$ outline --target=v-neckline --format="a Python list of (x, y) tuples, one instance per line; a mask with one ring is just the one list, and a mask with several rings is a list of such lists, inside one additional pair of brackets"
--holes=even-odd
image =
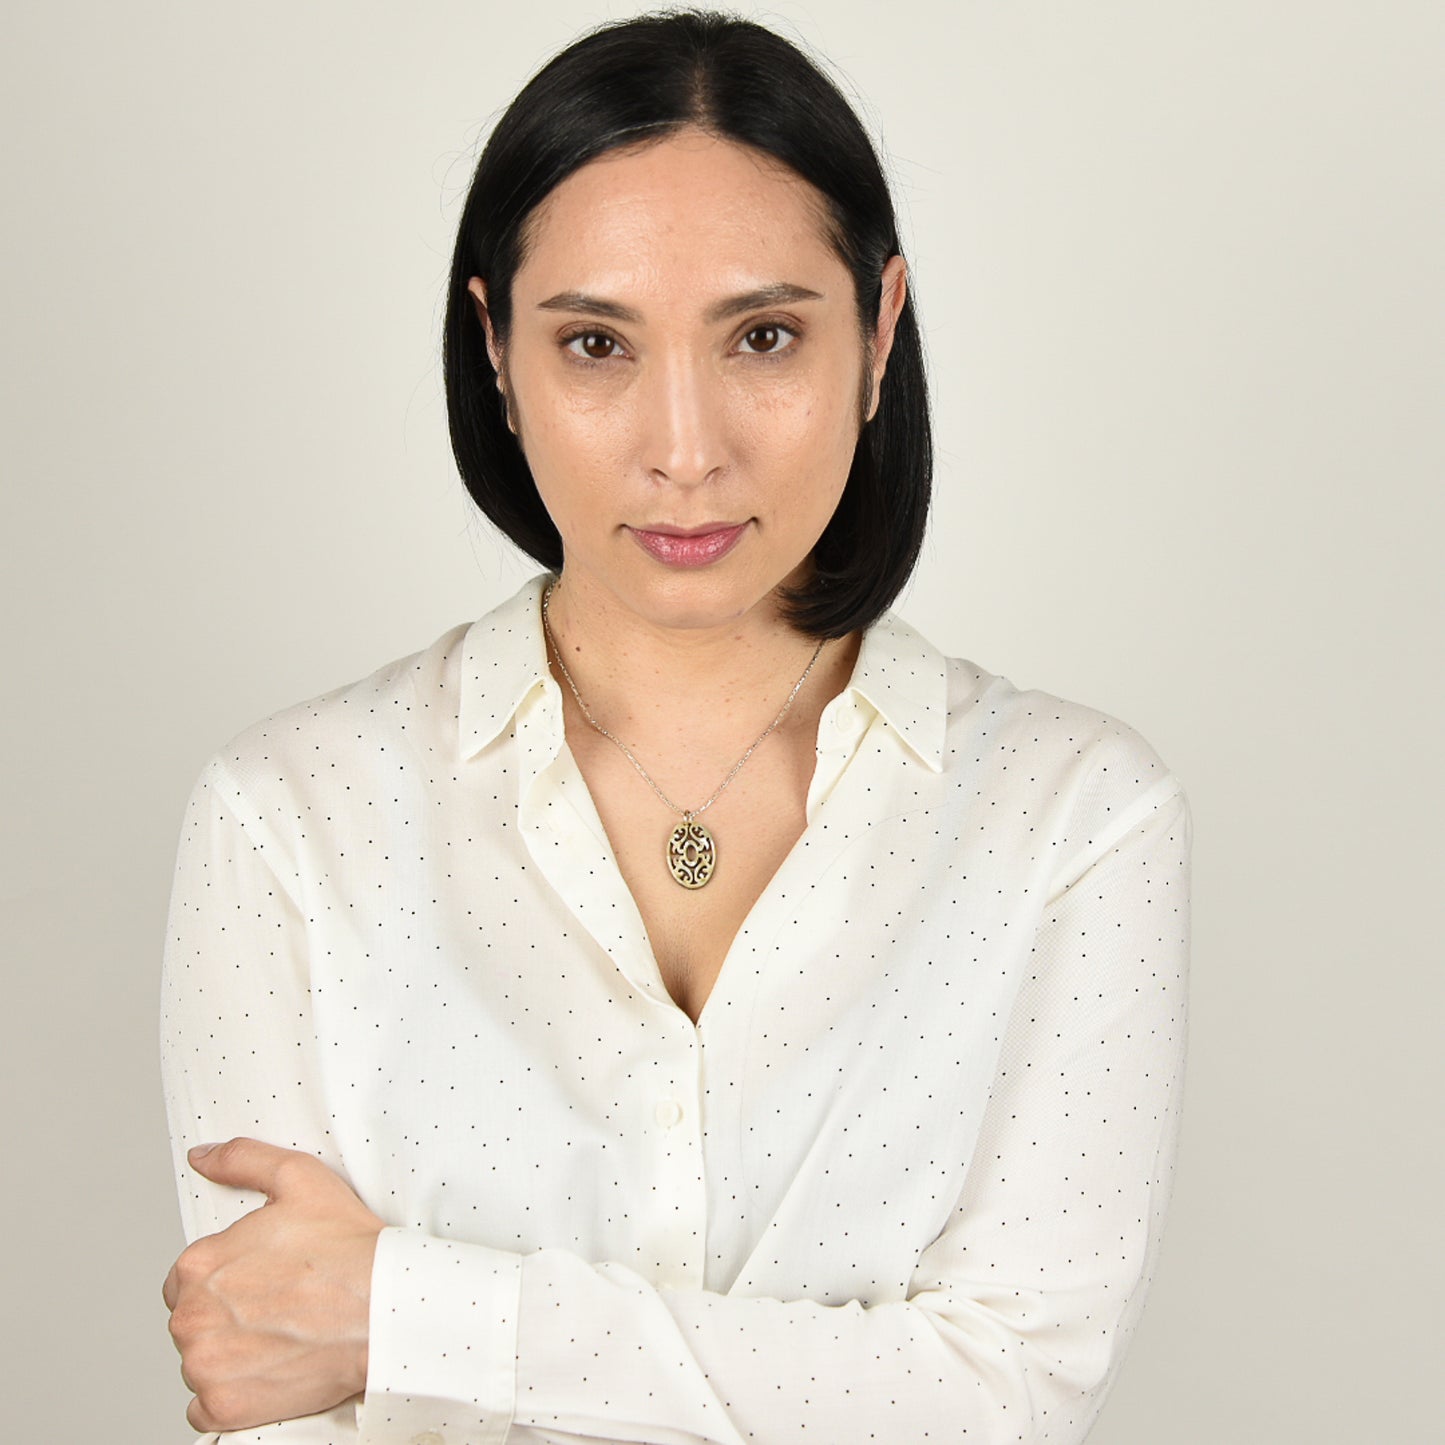
[[(816, 818), (807, 821), (742, 918), (723, 952), (723, 957), (695, 1021), (668, 988), (641, 910), (621, 867), (590, 788), (568, 740), (563, 736), (557, 760), (569, 771), (566, 790), (573, 809), (602, 846), (609, 866), (608, 886), (614, 890), (630, 927), (634, 930), (640, 953), (646, 958), (659, 1001), (665, 1000), (692, 1029), (701, 1034), (713, 1008), (713, 1003), (737, 968), (733, 959), (745, 937), (751, 933), (764, 910), (770, 907), (782, 878), (797, 867), (796, 859), (803, 853), (816, 824)], [(818, 765), (815, 748), (814, 773)]]

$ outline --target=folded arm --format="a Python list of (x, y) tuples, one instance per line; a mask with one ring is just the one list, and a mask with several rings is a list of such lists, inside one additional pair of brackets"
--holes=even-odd
[[(495, 1441), (751, 1442), (816, 1438), (837, 1445), (882, 1439), (1080, 1442), (1097, 1414), (1132, 1333), (1151, 1276), (1170, 1192), (1184, 1062), (1187, 975), (1189, 811), (1175, 785), (1155, 788), (1088, 867), (1048, 903), (1006, 1032), (981, 1135), (949, 1224), (921, 1256), (908, 1300), (863, 1307), (658, 1288), (629, 1268), (549, 1248), (522, 1255), (391, 1226), (379, 1234), (371, 1283), (369, 1369), (359, 1428), (361, 1445), (406, 1445), (430, 1429), (450, 1445)], [(206, 1182), (185, 1165), (188, 1145), (245, 1134), (304, 1150), (336, 1168), (314, 1059), (301, 913), (282, 849), (214, 777), (197, 784), (183, 836), (167, 944), (162, 1037), (167, 1100), (188, 1240), (224, 1228), (265, 1199)], [(222, 1440), (318, 1444), (358, 1439), (352, 1405)]]
[(815, 1439), (834, 1445), (879, 1441), (1082, 1442), (1125, 1354), (1150, 1281), (1169, 1199), (1178, 1132), (1187, 1006), (1189, 812), (1185, 797), (1169, 779), (1131, 809), (1090, 865), (1047, 906), (1008, 1027), (976, 1152), (948, 1225), (920, 1259), (908, 1300), (864, 1307), (658, 1288), (631, 1269), (550, 1248), (523, 1255), (392, 1227), (379, 1237), (371, 1300), (371, 1359), (362, 1438), (366, 1445), (401, 1445), (426, 1429), (454, 1441), (623, 1441), (719, 1445)]

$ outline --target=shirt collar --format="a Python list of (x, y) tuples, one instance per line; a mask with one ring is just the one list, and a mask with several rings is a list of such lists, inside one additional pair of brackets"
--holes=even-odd
[[(560, 693), (549, 671), (540, 607), (541, 594), (552, 577), (544, 573), (531, 578), (509, 599), (471, 625), (464, 636), (461, 655), (459, 729), (461, 756), (469, 759), (499, 736), (529, 704), (540, 702), (550, 711), (560, 744)], [(850, 683), (830, 709), (859, 698), (880, 715), (916, 756), (935, 772), (942, 771), (947, 709), (947, 658), (899, 615), (887, 611), (865, 632)]]
[(875, 710), (916, 756), (934, 772), (942, 772), (947, 714), (947, 657), (901, 617), (890, 611), (883, 614), (865, 633), (849, 685), (831, 707), (851, 698), (860, 698)]
[(560, 693), (549, 672), (540, 605), (542, 593), (553, 577), (545, 572), (530, 579), (514, 595), (470, 626), (463, 639), (459, 683), (459, 740), (462, 759), (470, 758), (510, 727), (526, 703), (553, 698), (557, 724), (560, 729)]

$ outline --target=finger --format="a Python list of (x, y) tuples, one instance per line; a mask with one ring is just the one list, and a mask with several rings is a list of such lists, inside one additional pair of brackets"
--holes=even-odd
[(197, 1172), (216, 1183), (263, 1192), (273, 1201), (286, 1186), (282, 1180), (308, 1169), (326, 1167), (311, 1155), (241, 1136), (220, 1144), (195, 1146), (188, 1154), (189, 1165)]
[(162, 1296), (167, 1308), (173, 1311), (179, 1294), (179, 1285), (176, 1268), (173, 1263), (163, 1283)]
[(186, 1413), (186, 1418), (191, 1429), (199, 1433), (206, 1433), (210, 1428), (210, 1423), (203, 1411), (198, 1398), (193, 1398), (187, 1408)]

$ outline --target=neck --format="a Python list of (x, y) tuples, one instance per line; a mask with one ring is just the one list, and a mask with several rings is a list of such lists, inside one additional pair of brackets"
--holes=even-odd
[[(679, 737), (679, 719), (687, 720), (683, 732), (700, 752), (740, 752), (776, 715), (818, 648), (818, 642), (787, 625), (771, 598), (737, 619), (706, 626), (668, 626), (639, 615), (583, 580), (565, 574), (552, 593), (548, 613), (554, 643), (579, 694), (596, 721), (628, 743), (645, 745)], [(825, 643), (783, 723), (815, 729), (820, 709), (846, 684), (857, 656), (857, 635)], [(553, 656), (552, 668), (568, 705), (576, 701)]]

